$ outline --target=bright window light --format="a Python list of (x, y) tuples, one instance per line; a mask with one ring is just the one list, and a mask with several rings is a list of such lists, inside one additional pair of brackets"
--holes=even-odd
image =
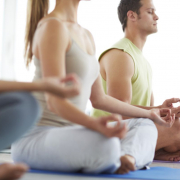
[[(3, 25), (3, 19), (4, 15), (3, 17), (4, 11), (4, 1), (1, 0), (0, 3), (0, 70), (1, 68), (2, 54), (2, 39)], [(0, 74), (0, 79), (1, 77), (1, 72)]]

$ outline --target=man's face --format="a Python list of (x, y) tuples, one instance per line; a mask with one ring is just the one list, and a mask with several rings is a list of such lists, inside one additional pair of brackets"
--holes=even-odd
[(155, 12), (156, 10), (152, 0), (141, 0), (142, 7), (140, 9), (139, 19), (137, 21), (137, 26), (140, 30), (142, 32), (146, 33), (148, 35), (154, 33), (158, 32), (157, 31), (157, 20), (159, 19)]

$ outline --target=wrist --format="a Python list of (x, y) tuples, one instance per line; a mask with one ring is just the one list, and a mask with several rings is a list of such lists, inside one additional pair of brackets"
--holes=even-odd
[(159, 108), (159, 109), (163, 108), (162, 105), (160, 105), (154, 108)]
[(90, 117), (92, 116), (87, 116), (87, 118), (85, 122), (86, 122), (85, 126), (90, 129), (95, 130), (96, 130), (96, 125), (95, 124), (96, 118)]
[(152, 119), (152, 110), (148, 110), (147, 117), (148, 119)]
[(48, 87), (46, 81), (42, 80), (34, 82), (37, 88), (37, 91), (48, 91)]

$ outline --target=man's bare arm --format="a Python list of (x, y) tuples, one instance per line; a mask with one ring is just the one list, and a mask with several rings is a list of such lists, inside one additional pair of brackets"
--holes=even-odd
[[(102, 78), (106, 80), (106, 82), (107, 94), (121, 101), (125, 102), (129, 104), (131, 103), (132, 95), (132, 90), (131, 79), (134, 73), (134, 64), (132, 59), (131, 56), (124, 52), (120, 50), (116, 49), (113, 49), (109, 51), (100, 59), (100, 65)], [(125, 119), (126, 118), (124, 116), (123, 119)], [(129, 118), (127, 117), (126, 117), (127, 120)]]
[[(132, 57), (128, 54), (121, 50), (117, 49), (112, 49), (105, 53), (100, 60), (100, 70), (102, 78), (106, 81), (107, 94), (121, 101), (131, 104), (132, 96), (132, 87), (131, 78), (133, 77), (134, 73), (134, 63)], [(151, 99), (151, 106), (144, 106), (134, 105), (137, 107), (142, 108), (148, 110), (155, 108), (169, 108), (168, 104), (175, 103), (179, 101), (179, 99), (175, 98), (169, 99), (165, 101), (162, 105), (158, 106), (154, 106), (154, 97), (152, 92)], [(123, 116), (123, 119), (128, 119), (131, 117), (127, 117)], [(166, 115), (165, 113), (164, 116)]]
[[(100, 63), (101, 73), (102, 78), (106, 80), (107, 92), (107, 94), (113, 97), (129, 104), (131, 104), (132, 96), (132, 89), (131, 78), (133, 77), (134, 73), (134, 63), (132, 57), (128, 54), (120, 50), (116, 49), (113, 49), (109, 51), (100, 59)], [(155, 107), (136, 106), (145, 109), (149, 110), (151, 109)], [(128, 119), (131, 117), (127, 117), (123, 116), (123, 119)]]

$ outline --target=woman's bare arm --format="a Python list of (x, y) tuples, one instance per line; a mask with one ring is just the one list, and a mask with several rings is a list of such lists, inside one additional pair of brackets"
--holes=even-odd
[[(66, 77), (61, 79), (56, 77), (45, 78), (45, 79), (34, 82), (24, 82), (8, 81), (4, 81), (0, 80), (0, 93), (4, 92), (21, 91), (36, 91), (47, 92), (62, 98), (73, 97), (79, 94), (80, 90), (80, 85), (76, 76), (77, 75), (71, 74)], [(72, 86), (66, 86), (65, 83), (71, 81)]]
[(44, 91), (45, 89), (45, 83), (43, 82), (32, 82), (34, 83), (23, 82), (7, 81), (2, 81), (1, 79), (0, 84), (0, 92), (4, 92), (17, 91)]
[[(161, 110), (155, 109), (151, 110), (147, 110), (130, 105), (127, 103), (123, 102), (105, 94), (102, 87), (101, 80), (100, 76), (99, 76), (93, 85), (90, 99), (94, 108), (99, 109), (113, 113), (115, 113), (120, 114), (124, 116), (137, 117), (147, 118), (151, 119), (156, 123), (164, 126), (171, 127), (173, 124), (175, 120), (175, 115), (171, 115), (171, 111), (167, 109), (159, 109)], [(162, 114), (165, 113), (168, 115), (164, 118), (161, 118), (161, 114)]]

